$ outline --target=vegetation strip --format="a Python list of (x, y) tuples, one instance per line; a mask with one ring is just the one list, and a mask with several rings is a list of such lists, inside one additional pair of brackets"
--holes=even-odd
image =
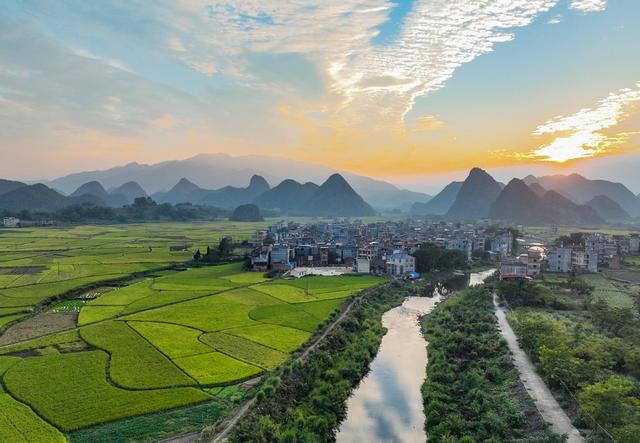
[(532, 409), (530, 399), (526, 393), (519, 389), (518, 376), (512, 364), (509, 352), (497, 329), (490, 291), (484, 287), (474, 287), (454, 295), (441, 304), (428, 316), (423, 318), (423, 329), (428, 346), (427, 378), (422, 388), (428, 441), (510, 441), (530, 438), (534, 441), (561, 441), (561, 437), (546, 432), (537, 413), (525, 415), (526, 408)]

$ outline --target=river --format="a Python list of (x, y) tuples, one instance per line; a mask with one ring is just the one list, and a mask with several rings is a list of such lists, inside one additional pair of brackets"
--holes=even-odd
[[(424, 381), (427, 358), (426, 342), (422, 335), (418, 319), (422, 315), (428, 314), (441, 299), (440, 292), (436, 290), (433, 297), (408, 297), (401, 306), (392, 309), (383, 314), (382, 321), (387, 331), (383, 338), (377, 355), (371, 365), (371, 370), (348, 399), (347, 408), (347, 416), (339, 428), (336, 438), (338, 443), (383, 442), (393, 442), (404, 443), (417, 442), (424, 443), (426, 439), (421, 387)], [(469, 286), (480, 284), (495, 271), (494, 270), (470, 274)]]

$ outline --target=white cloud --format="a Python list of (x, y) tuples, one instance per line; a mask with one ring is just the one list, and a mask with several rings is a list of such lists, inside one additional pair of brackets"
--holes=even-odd
[(603, 130), (616, 126), (631, 115), (631, 108), (640, 102), (640, 82), (635, 85), (635, 89), (626, 88), (610, 94), (605, 98), (599, 101), (595, 107), (582, 109), (574, 114), (567, 116), (559, 116), (537, 127), (533, 134), (537, 136), (548, 134), (556, 135), (553, 141), (536, 149), (530, 153), (528, 157), (549, 161), (563, 162), (571, 159), (589, 157), (616, 147), (626, 141), (631, 133), (605, 134)]
[(77, 56), (90, 59), (99, 61), (113, 68), (128, 72), (133, 72), (127, 65), (122, 62), (118, 60), (97, 55), (91, 52), (81, 48), (75, 48), (71, 50)]
[(570, 4), (570, 9), (576, 10), (584, 12), (596, 12), (605, 11), (607, 4), (607, 0), (572, 0)]
[(562, 16), (558, 14), (558, 15), (555, 16), (549, 19), (546, 23), (552, 25), (558, 24), (562, 22)]
[(399, 35), (387, 45), (374, 45), (371, 40), (378, 32), (378, 26), (386, 21), (393, 4), (387, 0), (326, 0), (321, 3), (310, 0), (267, 2), (256, 0), (232, 0), (212, 2), (201, 0), (182, 0), (176, 7), (156, 8), (156, 17), (167, 24), (170, 41), (180, 41), (181, 45), (169, 45), (187, 65), (208, 75), (215, 73), (246, 75), (246, 53), (299, 53), (311, 60), (328, 76), (334, 105), (327, 112), (345, 125), (369, 122), (375, 126), (389, 125), (401, 130), (403, 119), (418, 97), (441, 88), (459, 66), (493, 50), (494, 44), (511, 40), (513, 36), (508, 30), (528, 25), (540, 14), (555, 6), (558, 0), (483, 0), (472, 2), (465, 0), (417, 0), (403, 22)]

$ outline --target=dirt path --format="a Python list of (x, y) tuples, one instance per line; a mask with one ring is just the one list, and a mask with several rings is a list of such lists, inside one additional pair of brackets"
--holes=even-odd
[[(364, 290), (360, 295), (349, 303), (342, 311), (340, 315), (309, 345), (305, 348), (300, 357), (302, 360), (306, 359), (311, 352), (323, 341), (330, 332), (334, 330), (336, 326), (344, 320), (352, 308), (355, 302), (361, 298), (366, 296), (372, 291), (379, 289), (383, 285), (379, 285)], [(234, 415), (225, 425), (225, 426), (211, 441), (211, 443), (219, 443), (225, 440), (236, 425), (248, 412), (255, 403), (255, 398), (252, 398), (242, 405)], [(171, 443), (182, 443), (180, 440), (176, 440)]]
[(584, 440), (569, 418), (560, 406), (540, 376), (538, 375), (534, 366), (526, 354), (519, 345), (517, 338), (507, 320), (504, 308), (498, 305), (497, 295), (493, 294), (493, 301), (498, 320), (499, 328), (508, 345), (513, 357), (513, 361), (518, 371), (520, 378), (528, 393), (534, 400), (537, 408), (545, 421), (551, 424), (551, 430), (556, 433), (567, 435), (567, 443), (583, 443)]

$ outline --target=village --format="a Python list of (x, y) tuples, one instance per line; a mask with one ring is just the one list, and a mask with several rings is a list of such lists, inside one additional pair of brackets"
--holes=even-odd
[(559, 237), (557, 227), (548, 228), (547, 240), (541, 239), (538, 232), (530, 232), (523, 226), (503, 226), (481, 221), (468, 224), (411, 220), (365, 223), (360, 220), (350, 221), (346, 219), (329, 222), (299, 223), (291, 221), (280, 221), (254, 234), (250, 243), (254, 249), (251, 258), (251, 268), (256, 271), (286, 272), (297, 277), (308, 274), (331, 275), (347, 273), (386, 275), (398, 278), (418, 278), (415, 254), (422, 245), (432, 245), (445, 250), (458, 251), (465, 257), (467, 266), (487, 265), (498, 268), (502, 278), (540, 278), (543, 272), (567, 273), (572, 271), (594, 273), (603, 267), (618, 269), (621, 264), (621, 257), (640, 254), (640, 238), (638, 234), (616, 235), (600, 233), (577, 232)]

